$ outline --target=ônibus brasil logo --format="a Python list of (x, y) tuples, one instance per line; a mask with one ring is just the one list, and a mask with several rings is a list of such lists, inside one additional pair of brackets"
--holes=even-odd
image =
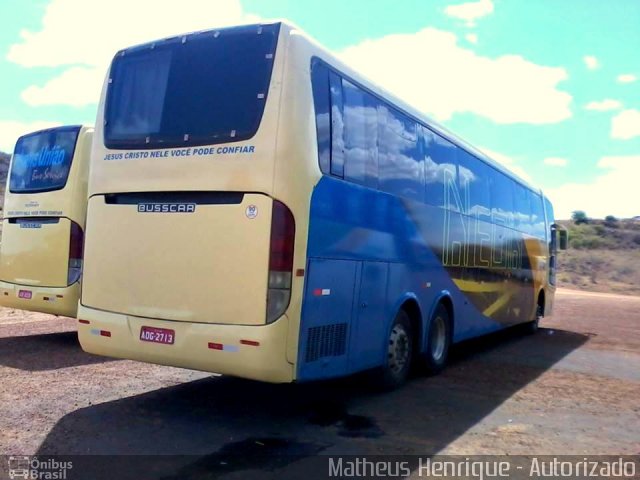
[(63, 480), (67, 479), (67, 472), (74, 467), (71, 461), (60, 461), (53, 458), (48, 458), (44, 460), (36, 456), (32, 457), (26, 456), (11, 456), (8, 458), (9, 476), (10, 480), (19, 479), (38, 479)]

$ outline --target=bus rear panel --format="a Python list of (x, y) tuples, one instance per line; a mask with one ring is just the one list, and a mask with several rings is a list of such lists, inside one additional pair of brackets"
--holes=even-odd
[(276, 52), (279, 24), (221, 29), (172, 38), (120, 52), (112, 62), (103, 110), (104, 126), (96, 130), (99, 140), (94, 147), (85, 254), (87, 259), (82, 297), (80, 340), (86, 351), (275, 381), (292, 381), (293, 369), (285, 354), (288, 320), (284, 315), (291, 298), (295, 223), (291, 210), (274, 196), (275, 153), (282, 60)]
[(11, 162), (6, 189), (0, 253), (0, 302), (3, 306), (54, 314), (75, 317), (79, 298), (83, 257), (82, 253), (87, 197), (88, 167), (92, 128), (77, 126), (65, 126), (28, 134), (18, 140)]

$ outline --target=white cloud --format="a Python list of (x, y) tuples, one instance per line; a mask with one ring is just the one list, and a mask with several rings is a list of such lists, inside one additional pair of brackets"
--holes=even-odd
[(6, 59), (25, 67), (49, 67), (70, 66), (62, 74), (41, 86), (32, 85), (23, 92), (23, 97), (30, 105), (55, 104), (83, 105), (97, 102), (100, 91), (100, 83), (111, 59), (117, 50), (129, 46), (181, 33), (244, 22), (254, 21), (258, 18), (244, 13), (239, 0), (182, 0), (178, 2), (159, 2), (155, 0), (111, 0), (107, 2), (100, 0), (51, 0), (42, 19), (42, 28), (37, 31), (21, 30), (21, 41), (11, 46)]
[(83, 106), (88, 104), (97, 103), (104, 78), (104, 72), (100, 68), (72, 67), (62, 73), (61, 75), (54, 78), (41, 87), (33, 85), (24, 90), (21, 95), (22, 99), (29, 105), (34, 106), (57, 104), (62, 104), (74, 106)]
[(372, 40), (366, 40), (341, 52), (341, 58), (389, 90), (397, 93), (418, 109), (430, 114), (441, 120), (448, 120), (455, 112), (471, 112), (499, 123), (521, 123), (542, 124), (559, 122), (571, 117), (570, 103), (573, 97), (568, 93), (557, 89), (557, 85), (568, 77), (565, 68), (542, 66), (531, 62), (518, 55), (505, 55), (495, 58), (482, 56), (458, 45), (456, 36), (452, 33), (431, 28), (426, 28), (414, 34), (395, 34)]
[(636, 81), (637, 79), (636, 75), (630, 74), (622, 74), (617, 77), (617, 81), (620, 83), (631, 83)]
[(469, 42), (473, 44), (477, 44), (478, 40), (478, 35), (474, 33), (470, 33), (465, 35), (465, 39)]
[(583, 60), (588, 69), (593, 70), (599, 68), (600, 66), (598, 59), (595, 56), (587, 55), (583, 57)]
[(494, 9), (494, 6), (492, 0), (477, 0), (479, 1), (469, 2), (461, 4), (447, 6), (445, 9), (445, 13), (449, 16), (464, 20), (468, 26), (473, 26), (476, 20), (492, 13)]
[(568, 162), (568, 160), (564, 158), (558, 157), (548, 157), (543, 160), (544, 164), (549, 166), (558, 167), (563, 167), (567, 166)]
[(519, 165), (518, 165), (516, 160), (509, 156), (505, 154), (483, 147), (478, 147), (479, 149), (492, 159), (499, 163), (506, 168), (524, 180), (528, 182), (533, 183), (531, 176)]
[(640, 110), (628, 109), (619, 113), (612, 118), (611, 127), (611, 137), (615, 139), (630, 139), (637, 136), (640, 136)]
[(58, 125), (60, 123), (44, 121), (25, 122), (6, 120), (0, 120), (0, 151), (3, 151), (7, 153), (12, 153), (18, 138), (23, 135), (29, 133), (39, 130), (53, 127)]
[(620, 101), (612, 99), (605, 99), (601, 101), (592, 101), (587, 104), (584, 108), (588, 110), (601, 111), (605, 111), (614, 110), (618, 109), (622, 107), (622, 103)]
[(583, 210), (590, 216), (596, 218), (603, 218), (608, 215), (625, 218), (640, 215), (640, 191), (638, 187), (638, 179), (640, 175), (640, 155), (630, 155), (626, 156), (603, 156), (598, 163), (598, 167), (606, 171), (591, 182), (585, 183), (570, 183), (554, 189), (550, 189), (546, 192), (554, 204), (556, 218), (563, 219), (568, 219), (574, 210)]

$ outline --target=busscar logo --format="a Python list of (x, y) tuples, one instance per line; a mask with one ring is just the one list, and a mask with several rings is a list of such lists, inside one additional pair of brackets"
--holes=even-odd
[(196, 207), (196, 203), (138, 203), (138, 213), (191, 213), (195, 212)]

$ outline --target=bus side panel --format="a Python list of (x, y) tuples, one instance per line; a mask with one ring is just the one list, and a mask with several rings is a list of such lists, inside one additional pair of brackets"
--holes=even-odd
[[(497, 330), (505, 324), (482, 314), (456, 284), (456, 272), (462, 273), (465, 269), (445, 269), (441, 263), (443, 211), (417, 202), (409, 202), (390, 195), (324, 175), (315, 188), (311, 199), (308, 247), (309, 268), (302, 310), (298, 380), (306, 380), (351, 373), (382, 364), (386, 349), (385, 340), (399, 300), (409, 292), (416, 297), (422, 309), (422, 331), (426, 331), (428, 319), (434, 301), (444, 292), (450, 295), (456, 308), (454, 341)], [(343, 317), (350, 340), (350, 361), (333, 362), (330, 369), (320, 367), (321, 360), (305, 355), (310, 347), (309, 330), (321, 324), (332, 325), (342, 322)], [(329, 289), (331, 295), (337, 294), (343, 301), (337, 312), (336, 307), (318, 300), (317, 290)], [(374, 296), (376, 300), (370, 313), (362, 314), (362, 303), (369, 303)], [(388, 273), (382, 274), (385, 266), (373, 267), (374, 262), (389, 263)], [(331, 287), (325, 287), (323, 282), (327, 276), (331, 278)], [(353, 272), (344, 270), (344, 264), (353, 265)], [(346, 305), (349, 298), (353, 299), (350, 310)], [(355, 278), (358, 271), (362, 271), (362, 279)], [(318, 274), (318, 265), (327, 271)]]
[[(513, 229), (455, 214), (425, 204), (400, 198), (324, 175), (312, 193), (308, 248), (308, 256), (315, 260), (357, 262), (356, 272), (362, 272), (354, 287), (352, 276), (337, 276), (339, 282), (332, 285), (343, 292), (353, 292), (355, 305), (348, 321), (350, 332), (349, 362), (345, 365), (345, 374), (380, 365), (384, 361), (386, 335), (401, 300), (410, 296), (417, 299), (422, 315), (422, 333), (425, 338), (431, 311), (437, 298), (443, 295), (450, 296), (454, 305), (454, 342), (460, 341), (496, 331), (507, 326), (534, 319), (538, 291), (545, 285), (545, 266), (544, 245), (541, 240), (528, 237)], [(310, 317), (329, 318), (334, 315), (318, 303), (311, 303), (311, 283), (316, 281), (311, 270), (304, 299), (301, 332), (313, 323)], [(490, 233), (489, 243), (478, 241), (474, 229)], [(309, 366), (300, 369), (300, 380), (308, 379)], [(300, 336), (301, 351), (305, 350), (308, 339), (304, 334)], [(490, 260), (488, 265), (471, 260), (474, 256)], [(365, 313), (372, 298), (376, 299), (375, 306)], [(300, 365), (304, 365), (304, 357), (300, 355)], [(388, 267), (387, 274), (380, 273)]]
[(456, 341), (488, 333), (493, 330), (481, 318), (492, 319), (500, 327), (532, 320), (534, 308), (531, 263), (527, 253), (523, 234), (500, 223), (491, 223), (485, 215), (480, 218), (438, 208), (406, 205), (422, 236), (440, 261), (448, 276), (454, 281), (456, 288), (462, 295), (460, 304), (453, 303), (457, 309), (471, 305), (474, 311), (471, 315), (474, 320), (461, 325), (456, 323)]
[(299, 353), (299, 380), (306, 380), (316, 378), (326, 378), (344, 375), (348, 370), (348, 350), (352, 314), (354, 307), (356, 277), (360, 275), (358, 262), (341, 260), (310, 258), (308, 262), (306, 286), (302, 314), (305, 320), (301, 325), (300, 336), (303, 340)]

